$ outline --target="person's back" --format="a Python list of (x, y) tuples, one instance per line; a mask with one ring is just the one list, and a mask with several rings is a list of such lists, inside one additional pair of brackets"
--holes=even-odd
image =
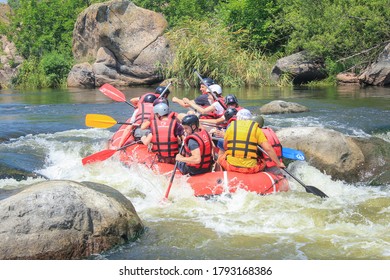
[(179, 144), (181, 141), (181, 137), (184, 134), (182, 126), (177, 122), (176, 113), (174, 112), (170, 112), (167, 104), (163, 103), (160, 103), (155, 105), (153, 109), (154, 115), (150, 122), (150, 129), (151, 133), (141, 138), (142, 142), (146, 145), (150, 143), (153, 144), (151, 148), (152, 152), (156, 152), (158, 156), (159, 162), (174, 163), (176, 154), (179, 152)]
[(257, 123), (251, 120), (252, 116), (248, 110), (242, 109), (237, 114), (237, 120), (233, 121), (227, 129), (224, 138), (224, 147), (225, 153), (219, 157), (218, 162), (225, 170), (243, 173), (255, 173), (265, 169), (265, 163), (259, 159), (257, 154), (258, 148), (257, 146), (267, 141), (264, 134), (258, 126)]
[(255, 167), (258, 163), (257, 149), (257, 145), (261, 143), (266, 141), (264, 134), (260, 131), (256, 123), (251, 120), (237, 120), (233, 121), (226, 131), (225, 134), (224, 140), (226, 144), (226, 148), (227, 160), (229, 164), (239, 167), (247, 168), (251, 168)]

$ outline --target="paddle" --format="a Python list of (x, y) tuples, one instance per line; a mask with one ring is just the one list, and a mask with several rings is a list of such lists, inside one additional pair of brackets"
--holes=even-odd
[(103, 94), (115, 101), (122, 102), (124, 102), (129, 105), (135, 109), (135, 106), (126, 100), (126, 98), (124, 94), (120, 91), (111, 85), (106, 83), (107, 84), (103, 84), (99, 89)]
[[(177, 168), (178, 164), (178, 161), (176, 161), (175, 164), (172, 175), (170, 179), (170, 181), (167, 189), (164, 196), (163, 200), (166, 201), (168, 200), (168, 198), (170, 191), (174, 178)], [(179, 151), (179, 154), (181, 154), (184, 147), (184, 142), (183, 142)]]
[[(306, 189), (306, 192), (311, 193), (315, 195), (319, 196), (323, 198), (327, 198), (328, 196), (320, 190), (317, 188), (313, 186), (309, 186), (305, 185), (302, 181), (297, 178), (287, 170), (282, 168), (280, 168), (281, 170), (285, 172), (289, 175), (299, 183)], [(257, 148), (263, 152), (263, 153), (269, 157), (268, 153), (262, 148), (258, 144)]]
[(134, 141), (120, 148), (116, 149), (106, 149), (86, 157), (82, 159), (82, 164), (84, 165), (99, 161), (103, 161), (109, 158), (115, 154), (116, 152), (127, 148), (128, 147), (138, 143), (141, 143), (141, 141)]
[(282, 150), (282, 156), (285, 158), (294, 160), (305, 161), (305, 156), (303, 152), (299, 150), (291, 149), (293, 148), (283, 147)]
[(85, 122), (86, 126), (90, 127), (101, 128), (108, 128), (113, 126), (117, 124), (123, 124), (132, 125), (132, 123), (120, 122), (118, 122), (113, 118), (107, 115), (97, 114), (87, 114), (86, 117)]
[(199, 73), (198, 73), (196, 69), (194, 69), (194, 72), (198, 77), (203, 85), (205, 85), (212, 95), (215, 101), (218, 101), (222, 107), (226, 110), (227, 109), (226, 105), (222, 103), (219, 99), (210, 88), (203, 80), (203, 79)]

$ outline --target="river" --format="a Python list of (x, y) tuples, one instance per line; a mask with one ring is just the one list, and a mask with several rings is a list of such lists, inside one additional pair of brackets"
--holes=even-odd
[[(185, 179), (175, 179), (170, 194), (170, 204), (160, 203), (169, 181), (167, 177), (155, 175), (144, 167), (135, 164), (128, 168), (119, 163), (115, 156), (105, 161), (85, 166), (81, 164), (81, 158), (104, 149), (106, 142), (118, 126), (107, 129), (90, 128), (85, 126), (85, 115), (91, 113), (105, 114), (124, 122), (134, 110), (126, 104), (112, 101), (97, 90), (66, 89), (62, 90), (41, 90), (22, 92), (11, 90), (0, 90), (0, 189), (12, 189), (43, 180), (42, 178), (29, 178), (22, 181), (6, 177), (11, 170), (23, 170), (43, 175), (50, 179), (66, 179), (78, 181), (93, 181), (108, 185), (120, 191), (131, 200), (146, 227), (145, 233), (136, 241), (92, 257), (92, 259), (140, 260), (155, 259), (205, 260), (210, 259), (243, 260), (247, 259), (288, 260), (330, 260), (359, 259), (372, 260), (390, 259), (390, 185), (371, 186), (364, 182), (353, 184), (334, 180), (306, 162), (293, 162), (287, 167), (306, 184), (314, 186), (326, 193), (330, 198), (324, 199), (306, 192), (302, 186), (291, 180), (291, 192), (260, 196), (240, 191), (229, 197), (223, 196), (210, 200), (194, 197)], [(265, 124), (275, 129), (294, 126), (316, 126), (333, 129), (352, 136), (369, 137), (379, 137), (390, 143), (390, 88), (327, 87), (319, 89), (301, 88), (268, 88), (224, 89), (224, 95), (234, 92), (238, 97), (241, 105), (257, 113), (259, 107), (273, 100), (282, 100), (296, 102), (310, 108), (310, 112), (294, 114), (265, 115)], [(194, 98), (199, 93), (194, 89), (172, 89), (171, 96)], [(152, 90), (151, 88), (130, 88), (123, 91), (128, 99)], [(186, 111), (171, 102), (171, 109), (182, 112)]]

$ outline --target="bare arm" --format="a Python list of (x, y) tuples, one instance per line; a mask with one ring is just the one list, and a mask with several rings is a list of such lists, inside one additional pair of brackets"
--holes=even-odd
[(191, 151), (191, 153), (192, 155), (189, 157), (185, 157), (179, 154), (176, 155), (176, 161), (185, 162), (183, 163), (197, 164), (201, 162), (201, 160), (200, 149), (198, 148)]
[(208, 123), (213, 124), (219, 124), (224, 122), (225, 121), (225, 117), (223, 116), (220, 117), (216, 119), (200, 119), (200, 122)]
[(202, 107), (195, 103), (195, 101), (191, 100), (187, 103), (191, 106), (191, 107), (197, 111), (202, 114), (206, 114), (215, 110), (215, 108), (213, 104), (205, 108)]
[(176, 97), (173, 97), (172, 100), (173, 102), (178, 104), (183, 107), (187, 108), (191, 106), (182, 100)]
[(152, 139), (152, 133), (150, 133), (146, 136), (142, 136), (141, 138), (141, 142), (142, 141), (145, 146), (146, 144), (146, 146), (150, 144)]

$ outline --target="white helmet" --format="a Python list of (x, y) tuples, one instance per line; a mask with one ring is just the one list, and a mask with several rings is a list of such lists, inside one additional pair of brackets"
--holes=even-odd
[(242, 109), (238, 111), (237, 116), (237, 120), (248, 120), (252, 118), (253, 117), (250, 111), (246, 109)]
[(154, 113), (159, 115), (160, 116), (164, 116), (168, 114), (169, 112), (169, 108), (167, 104), (163, 103), (160, 103), (158, 104), (153, 107), (153, 111)]
[[(220, 95), (222, 94), (222, 90), (221, 86), (220, 86), (217, 84), (212, 84), (214, 85), (210, 85), (209, 87), (211, 91), (217, 93), (215, 94)], [(208, 90), (207, 88), (207, 92), (211, 92)]]

